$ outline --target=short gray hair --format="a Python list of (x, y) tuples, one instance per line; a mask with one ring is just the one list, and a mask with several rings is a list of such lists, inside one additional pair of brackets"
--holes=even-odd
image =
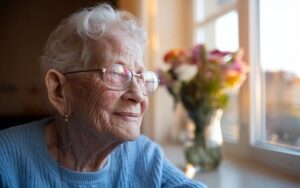
[[(50, 36), (45, 46), (44, 53), (41, 57), (41, 66), (42, 76), (48, 69), (53, 68), (62, 72), (77, 69), (87, 68), (90, 60), (93, 54), (90, 43), (94, 41), (100, 42), (105, 40), (107, 36), (112, 36), (111, 33), (116, 29), (120, 30), (123, 33), (127, 33), (130, 37), (134, 39), (134, 43), (129, 43), (125, 45), (138, 45), (137, 48), (132, 48), (138, 50), (144, 50), (146, 38), (146, 33), (137, 23), (133, 15), (132, 16), (129, 12), (114, 10), (109, 4), (103, 3), (92, 7), (83, 9), (71, 15), (67, 18), (63, 20)], [(128, 39), (123, 37), (121, 40), (126, 43)]]

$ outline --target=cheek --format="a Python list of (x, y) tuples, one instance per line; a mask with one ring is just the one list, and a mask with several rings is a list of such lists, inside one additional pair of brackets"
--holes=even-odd
[(116, 92), (108, 90), (104, 87), (99, 87), (90, 91), (89, 94), (88, 99), (86, 103), (86, 109), (88, 117), (87, 117), (89, 122), (93, 125), (98, 127), (98, 129), (104, 129), (108, 128), (107, 124), (110, 124), (110, 119), (111, 113), (114, 108), (118, 102), (120, 96), (121, 95)]
[(149, 105), (149, 101), (148, 97), (142, 102), (141, 103), (141, 110), (142, 114), (146, 113), (144, 112), (147, 111)]
[(73, 79), (71, 84), (70, 85), (70, 94), (71, 92), (70, 100), (71, 104), (72, 112), (76, 111), (80, 109), (80, 107), (84, 107), (86, 104), (86, 100), (88, 97), (90, 93), (91, 88), (87, 86), (91, 83), (83, 79), (81, 80)]
[(86, 123), (93, 125), (105, 124), (109, 120), (108, 118), (111, 110), (114, 104), (120, 96), (115, 92), (108, 91), (106, 87), (102, 85), (101, 81), (97, 80), (91, 81), (87, 82), (82, 82), (73, 84), (71, 101), (72, 105), (72, 111), (75, 117), (77, 117), (79, 121), (85, 124)]
[(108, 112), (108, 113), (112, 111), (118, 102), (119, 98), (120, 100), (120, 95), (116, 92), (103, 89), (98, 92), (96, 92), (97, 94), (93, 97), (91, 97), (90, 104), (91, 108), (93, 105), (95, 110), (100, 109)]

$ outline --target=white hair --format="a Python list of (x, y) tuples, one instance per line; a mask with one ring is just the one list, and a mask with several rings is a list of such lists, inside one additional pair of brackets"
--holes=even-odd
[[(41, 57), (41, 64), (42, 74), (44, 74), (48, 69), (53, 68), (61, 72), (63, 72), (77, 69), (87, 68), (90, 60), (94, 54), (91, 45), (94, 42), (101, 43), (107, 41), (109, 37), (117, 36), (117, 34), (122, 34), (122, 36), (117, 38), (123, 41), (121, 42), (132, 50), (138, 51), (142, 50), (143, 54), (146, 38), (146, 34), (144, 30), (139, 27), (133, 15), (127, 12), (123, 11), (114, 10), (109, 4), (103, 3), (90, 8), (86, 8), (69, 16), (68, 18), (64, 19), (50, 36), (45, 46), (44, 53)], [(133, 55), (138, 52), (132, 52)], [(116, 31), (122, 31), (117, 33)], [(103, 53), (105, 53), (104, 49)]]

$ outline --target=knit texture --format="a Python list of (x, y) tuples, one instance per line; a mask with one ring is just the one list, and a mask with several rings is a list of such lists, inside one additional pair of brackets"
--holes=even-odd
[(51, 119), (47, 118), (42, 120), (7, 129), (0, 132), (0, 187), (3, 188), (94, 188), (116, 188), (120, 187), (129, 188), (182, 187), (197, 187), (201, 188), (206, 186), (197, 182), (192, 181), (185, 177), (183, 173), (168, 161), (164, 158), (162, 150), (158, 145), (151, 141), (145, 136), (141, 136), (136, 140), (123, 143), (109, 155), (107, 164), (100, 170), (96, 172), (78, 172), (59, 166), (49, 153), (44, 137), (45, 128), (47, 123)]

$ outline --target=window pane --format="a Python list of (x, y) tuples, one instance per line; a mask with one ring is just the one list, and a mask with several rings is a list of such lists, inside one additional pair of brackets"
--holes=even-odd
[(196, 8), (197, 6), (195, 13), (196, 11), (196, 21), (199, 22), (200, 22), (209, 16), (213, 14), (216, 14), (217, 12), (218, 11), (225, 6), (230, 4), (236, 2), (236, 0), (197, 0), (196, 3)]
[(208, 24), (205, 27), (199, 28), (196, 29), (196, 41), (194, 41), (198, 44), (205, 44), (208, 49), (215, 49), (216, 47), (216, 43), (215, 26), (215, 22)]
[[(239, 39), (238, 32), (238, 16), (236, 11), (232, 11), (217, 19), (216, 21), (209, 24), (202, 28), (197, 28), (196, 35), (196, 43), (204, 43), (208, 49), (217, 49), (225, 51), (236, 51), (238, 48)], [(238, 91), (233, 91), (230, 95), (230, 100), (229, 104), (225, 110), (224, 108), (224, 114), (222, 118), (222, 131), (225, 139), (236, 140), (239, 138), (239, 122), (238, 95)]]
[(216, 47), (221, 50), (228, 51), (236, 51), (238, 48), (239, 44), (238, 40), (239, 36), (238, 31), (238, 15), (236, 11), (231, 11), (223, 16), (216, 20)]
[(206, 25), (205, 27), (201, 28), (197, 28), (196, 33), (196, 43), (205, 43), (208, 48), (210, 49), (214, 49), (216, 48), (220, 50), (227, 51), (235, 51), (237, 50), (239, 45), (238, 24), (238, 15), (236, 11), (232, 11), (222, 16), (216, 20), (216, 21)]
[(300, 4), (300, 0), (261, 0), (259, 6), (260, 4), (260, 52), (261, 64), (264, 75), (265, 81), (264, 89), (265, 93), (265, 125), (262, 125), (262, 141), (278, 145), (282, 145), (300, 149), (300, 64), (299, 55), (300, 43), (300, 27), (299, 20), (300, 14), (299, 10)]
[(228, 105), (224, 110), (224, 112), (221, 123), (222, 132), (225, 139), (229, 140), (236, 141), (239, 139), (239, 115), (238, 94), (238, 90), (234, 90), (230, 95), (230, 101)]

